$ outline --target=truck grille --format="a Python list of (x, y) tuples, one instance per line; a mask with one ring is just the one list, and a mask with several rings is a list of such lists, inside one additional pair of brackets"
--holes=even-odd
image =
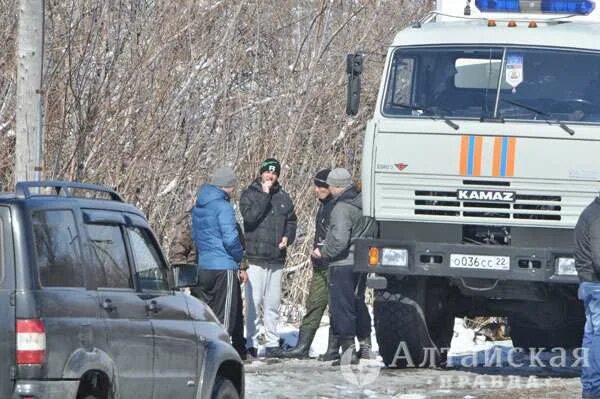
[(414, 192), (415, 198), (414, 203), (414, 215), (428, 215), (482, 218), (521, 219), (561, 221), (561, 208), (562, 196), (517, 194), (514, 203), (479, 202), (458, 200), (456, 191), (427, 191), (419, 190)]

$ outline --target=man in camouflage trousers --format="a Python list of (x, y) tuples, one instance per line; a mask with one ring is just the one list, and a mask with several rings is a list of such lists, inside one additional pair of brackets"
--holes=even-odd
[[(299, 332), (298, 342), (296, 346), (284, 352), (281, 357), (288, 358), (308, 358), (311, 345), (328, 303), (329, 290), (328, 285), (328, 263), (322, 259), (312, 257), (313, 272), (306, 304), (306, 313), (302, 320)], [(315, 222), (315, 233), (313, 249), (318, 248), (324, 242), (329, 222), (329, 216), (332, 208), (333, 198), (326, 180), (331, 169), (323, 169), (316, 174), (313, 180), (315, 187), (315, 193), (320, 203)], [(337, 338), (333, 334), (333, 329), (329, 328), (329, 340), (327, 352), (323, 355), (319, 356), (319, 360), (334, 360), (339, 357), (339, 344)]]

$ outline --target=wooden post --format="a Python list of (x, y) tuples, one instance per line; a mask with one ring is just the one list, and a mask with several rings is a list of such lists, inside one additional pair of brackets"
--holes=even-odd
[(17, 67), (16, 124), (16, 148), (15, 181), (34, 180), (40, 180), (43, 171), (42, 142), (42, 95), (43, 44), (44, 38), (44, 0), (20, 0), (18, 10), (18, 30)]

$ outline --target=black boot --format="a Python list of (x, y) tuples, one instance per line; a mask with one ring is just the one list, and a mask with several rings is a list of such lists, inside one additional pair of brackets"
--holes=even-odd
[(355, 350), (354, 338), (348, 338), (340, 340), (342, 350), (342, 354), (340, 359), (333, 361), (331, 365), (335, 367), (340, 366), (342, 362), (345, 364), (349, 363), (354, 365), (359, 363), (359, 359)]
[(331, 361), (339, 359), (340, 357), (339, 351), (340, 347), (339, 338), (333, 334), (333, 330), (330, 326), (329, 332), (328, 341), (328, 346), (327, 351), (323, 354), (318, 356), (318, 361)]
[(295, 358), (300, 359), (309, 357), (309, 351), (314, 337), (317, 331), (313, 330), (306, 330), (300, 327), (298, 342), (296, 346), (288, 350), (283, 351), (280, 357), (283, 358)]
[(371, 340), (370, 336), (359, 340), (360, 347), (358, 353), (358, 358), (363, 359), (367, 360), (371, 359), (371, 350), (372, 346), (371, 344)]

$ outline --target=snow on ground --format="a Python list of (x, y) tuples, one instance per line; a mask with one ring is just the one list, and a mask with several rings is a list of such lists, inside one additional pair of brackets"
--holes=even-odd
[[(512, 341), (488, 342), (471, 330), (464, 327), (462, 319), (456, 319), (449, 357), (450, 368), (444, 369), (410, 369), (400, 370), (384, 369), (380, 358), (362, 362), (357, 366), (332, 367), (329, 363), (315, 360), (290, 360), (260, 359), (246, 364), (246, 397), (254, 399), (287, 398), (372, 398), (416, 399), (445, 398), (478, 399), (482, 398), (497, 399), (535, 399), (563, 398), (568, 399), (580, 397), (580, 385), (578, 376), (573, 369), (555, 368), (551, 370), (534, 367), (509, 367), (508, 362), (509, 356), (528, 365), (528, 354), (512, 353)], [(314, 357), (326, 351), (329, 325), (328, 320), (324, 318), (322, 326), (318, 331), (311, 347), (310, 356)], [(287, 345), (296, 345), (298, 329), (290, 325), (281, 325), (279, 332)], [(498, 351), (501, 367), (483, 367), (491, 351)], [(542, 353), (539, 357), (546, 362), (551, 354)], [(372, 342), (377, 351), (377, 342), (373, 331)], [(471, 367), (460, 367), (467, 363)]]

